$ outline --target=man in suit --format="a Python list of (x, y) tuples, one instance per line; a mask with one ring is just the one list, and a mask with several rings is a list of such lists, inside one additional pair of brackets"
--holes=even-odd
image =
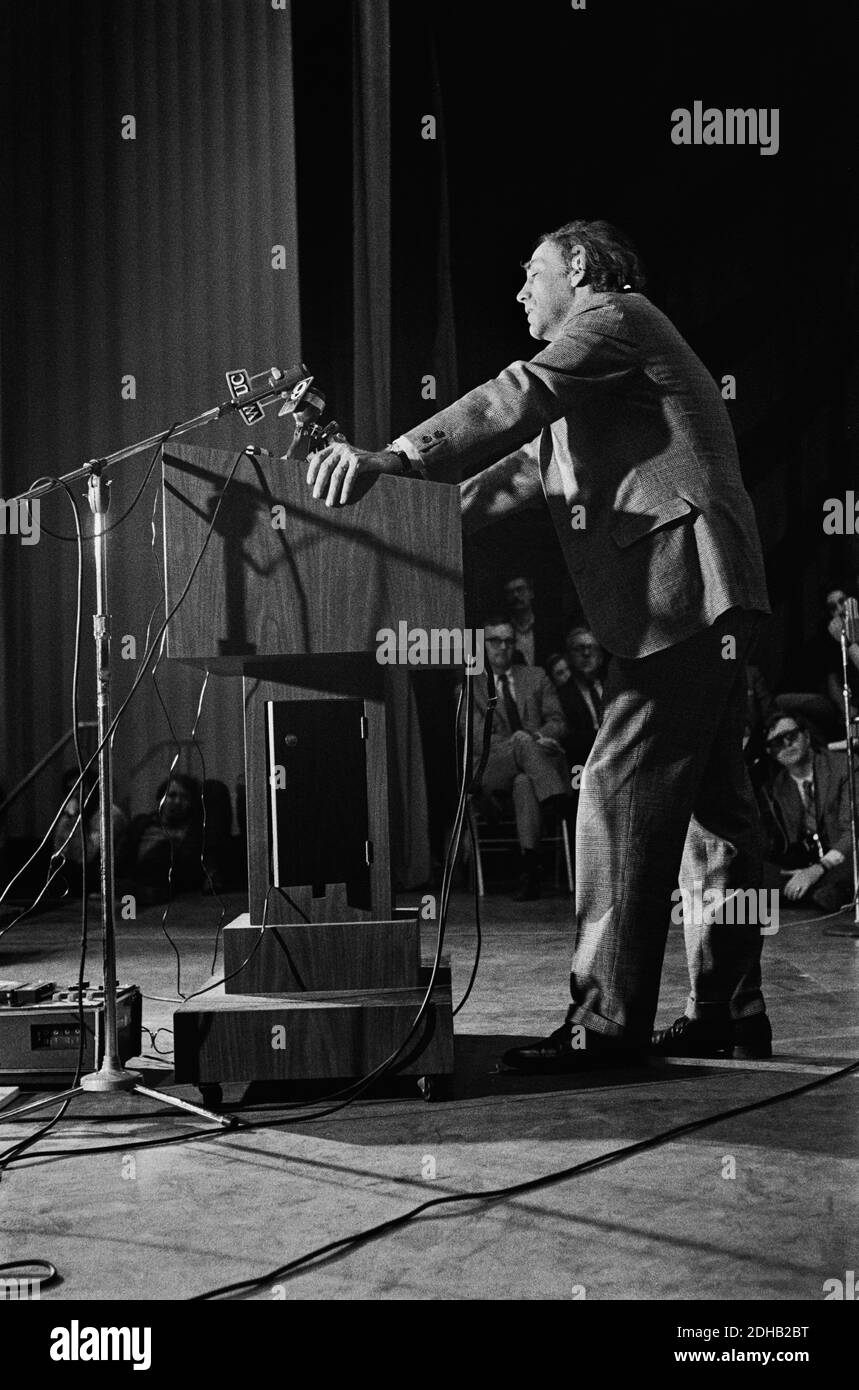
[(776, 712), (767, 720), (764, 730), (765, 747), (774, 765), (772, 778), (761, 788), (761, 808), (765, 834), (768, 875), (789, 901), (809, 900), (824, 911), (833, 912), (851, 902), (853, 894), (852, 840), (848, 759), (845, 753), (813, 748), (807, 726), (801, 718)]
[(598, 725), (593, 708), (586, 701), (573, 677), (568, 658), (560, 653), (554, 653), (547, 659), (546, 672), (556, 689), (567, 728), (567, 733), (563, 742), (570, 768), (583, 768), (595, 740)]
[[(497, 792), (512, 793), (523, 870), (515, 900), (522, 901), (540, 898), (539, 845), (542, 832), (542, 808), (559, 806), (568, 790), (562, 743), (566, 728), (558, 697), (542, 668), (513, 663), (515, 640), (513, 625), (502, 618), (491, 618), (483, 624), (485, 656), (495, 676), (497, 701), (492, 724), (490, 750), (481, 783), (483, 792), (490, 796)], [(475, 687), (475, 763), (480, 757), (487, 706), (486, 687), (479, 681)]]
[[(603, 719), (605, 692), (604, 654), (590, 629), (584, 625), (577, 625), (566, 634), (565, 647), (570, 676), (567, 686), (570, 702), (577, 702), (578, 711), (574, 726), (582, 732), (582, 752), (585, 746), (585, 736), (589, 738), (586, 747), (589, 752)], [(586, 760), (586, 755), (577, 760), (584, 764)]]
[(515, 663), (545, 668), (547, 656), (557, 645), (557, 634), (543, 616), (539, 616), (534, 609), (534, 582), (526, 575), (516, 575), (504, 583), (504, 596), (509, 618), (513, 625), (516, 646), (513, 659)]
[(567, 734), (564, 744), (567, 751), (571, 767), (584, 767), (603, 718), (604, 685), (603, 652), (588, 628), (580, 626), (569, 630), (565, 644), (566, 654), (556, 653), (550, 656), (546, 664), (547, 673), (556, 689), (567, 726)]
[(524, 506), (547, 505), (587, 620), (597, 640), (609, 653), (604, 718), (582, 777), (577, 824), (577, 936), (570, 981), (572, 1003), (564, 1023), (547, 1038), (505, 1054), (504, 1064), (523, 1071), (576, 1070), (630, 1059), (653, 1047), (664, 1053), (704, 1056), (730, 1052), (769, 1056), (771, 1036), (760, 984), (760, 930), (686, 918), (685, 925), (691, 989), (684, 1016), (651, 1038), (675, 885), (729, 891), (761, 886), (761, 828), (742, 753), (746, 660), (768, 600), (754, 512), (742, 481), (731, 423), (715, 381), (668, 319), (645, 298), (639, 257), (625, 237), (607, 223), (577, 221), (542, 236), (525, 265), (526, 281), (518, 293), (532, 337), (548, 344), (374, 454), (340, 441), (311, 457), (307, 481), (330, 506), (347, 500), (357, 476), (376, 470), (447, 482), (481, 466), (462, 486), (463, 523), (472, 530)]

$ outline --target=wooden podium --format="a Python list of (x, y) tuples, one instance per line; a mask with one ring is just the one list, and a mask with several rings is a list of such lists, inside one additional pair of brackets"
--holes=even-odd
[[(407, 1036), (425, 993), (428, 971), (421, 961), (419, 919), (395, 908), (391, 871), (390, 721), (393, 669), (378, 662), (379, 633), (463, 631), (460, 499), (455, 487), (381, 476), (366, 481), (346, 507), (328, 509), (306, 488), (304, 465), (268, 457), (243, 457), (227, 486), (236, 454), (169, 443), (163, 451), (163, 515), (167, 612), (180, 597), (215, 519), (209, 541), (184, 600), (167, 628), (167, 657), (243, 679), (250, 910), (224, 929), (224, 987), (178, 1007), (174, 1021), (176, 1081), (197, 1084), (208, 1105), (218, 1104), (221, 1083), (362, 1077), (387, 1058)], [(454, 1069), (450, 972), (443, 970), (419, 1032), (393, 1068), (395, 1074), (429, 1078), (435, 1086)], [(442, 641), (434, 651), (440, 665), (453, 656)]]

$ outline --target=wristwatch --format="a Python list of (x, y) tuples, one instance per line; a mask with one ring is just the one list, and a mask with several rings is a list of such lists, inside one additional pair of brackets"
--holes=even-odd
[(400, 469), (402, 476), (420, 478), (421, 476), (410, 457), (402, 450), (391, 447), (386, 451), (394, 454), (399, 458), (401, 467)]

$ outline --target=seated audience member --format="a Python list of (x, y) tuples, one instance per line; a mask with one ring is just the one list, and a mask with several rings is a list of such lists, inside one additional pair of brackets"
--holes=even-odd
[(853, 877), (847, 755), (814, 746), (806, 723), (801, 717), (775, 712), (767, 720), (764, 732), (765, 746), (771, 762), (771, 775), (760, 790), (760, 805), (765, 836), (766, 884), (771, 887), (779, 886), (788, 901), (808, 900), (829, 913), (851, 902), (853, 895)]
[(205, 891), (210, 887), (219, 892), (223, 884), (221, 857), (224, 838), (221, 826), (207, 822), (204, 848), (203, 792), (197, 779), (175, 771), (169, 780), (158, 787), (156, 811), (136, 817), (132, 822), (123, 874), (131, 881), (132, 889), (143, 904), (153, 904), (184, 892)]
[(595, 738), (596, 730), (592, 708), (584, 699), (572, 677), (572, 673), (567, 656), (556, 652), (547, 659), (546, 670), (556, 690), (567, 727), (567, 733), (562, 741), (570, 768), (584, 765)]
[[(843, 686), (840, 640), (847, 599), (846, 591), (836, 586), (826, 588), (824, 597), (825, 613), (824, 623), (810, 650), (810, 684), (816, 688), (812, 691), (780, 693), (775, 699), (776, 708), (803, 718), (818, 741), (834, 741), (844, 737), (843, 706), (842, 690)], [(849, 662), (848, 671), (854, 710), (859, 706), (859, 648), (853, 643), (848, 652)]]
[[(523, 870), (516, 901), (532, 900), (540, 897), (539, 850), (544, 810), (562, 811), (570, 791), (562, 742), (566, 728), (557, 694), (542, 668), (513, 664), (514, 626), (500, 616), (483, 623), (486, 658), (496, 680), (497, 703), (494, 714), (489, 757), (482, 776), (481, 791), (489, 797), (496, 793), (512, 793)], [(475, 685), (474, 718), (475, 764), (480, 756), (486, 710), (486, 686), (482, 680)]]
[(557, 645), (556, 628), (534, 613), (534, 582), (527, 576), (519, 575), (511, 578), (504, 584), (504, 595), (508, 618), (513, 626), (516, 645), (513, 658), (516, 664), (544, 667), (547, 656), (553, 646)]
[[(100, 795), (97, 777), (94, 771), (87, 772), (80, 787), (75, 786), (80, 777), (77, 769), (69, 769), (62, 776), (61, 790), (66, 799), (52, 836), (52, 850), (55, 855), (62, 854), (64, 862), (53, 883), (54, 889), (74, 896), (100, 891), (100, 858), (101, 842), (99, 820)], [(114, 863), (122, 862), (127, 822), (121, 810), (114, 804), (112, 812)], [(84, 802), (83, 824), (85, 844), (81, 843), (80, 823), (82, 798)]]
[(603, 713), (603, 677), (605, 654), (588, 627), (578, 624), (567, 633), (565, 644), (566, 655), (552, 657), (550, 674), (557, 688), (568, 728), (565, 746), (571, 766), (584, 765), (602, 721)]

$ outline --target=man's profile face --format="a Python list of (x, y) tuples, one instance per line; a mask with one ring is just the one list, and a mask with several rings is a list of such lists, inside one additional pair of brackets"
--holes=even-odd
[(589, 632), (579, 631), (569, 635), (566, 644), (567, 657), (573, 670), (581, 677), (587, 679), (594, 678), (598, 671), (601, 659), (601, 649), (595, 638)]
[(526, 266), (526, 281), (516, 297), (524, 306), (528, 320), (529, 333), (533, 338), (550, 341), (559, 336), (561, 328), (572, 310), (575, 296), (561, 249), (552, 241), (543, 241), (535, 250)]
[(514, 631), (511, 624), (501, 624), (494, 626), (490, 626), (484, 629), (484, 645), (489, 664), (494, 673), (498, 675), (506, 674), (511, 669), (514, 653)]
[(505, 583), (504, 592), (508, 608), (513, 612), (517, 612), (529, 609), (533, 602), (533, 591), (526, 577), (517, 577)]

